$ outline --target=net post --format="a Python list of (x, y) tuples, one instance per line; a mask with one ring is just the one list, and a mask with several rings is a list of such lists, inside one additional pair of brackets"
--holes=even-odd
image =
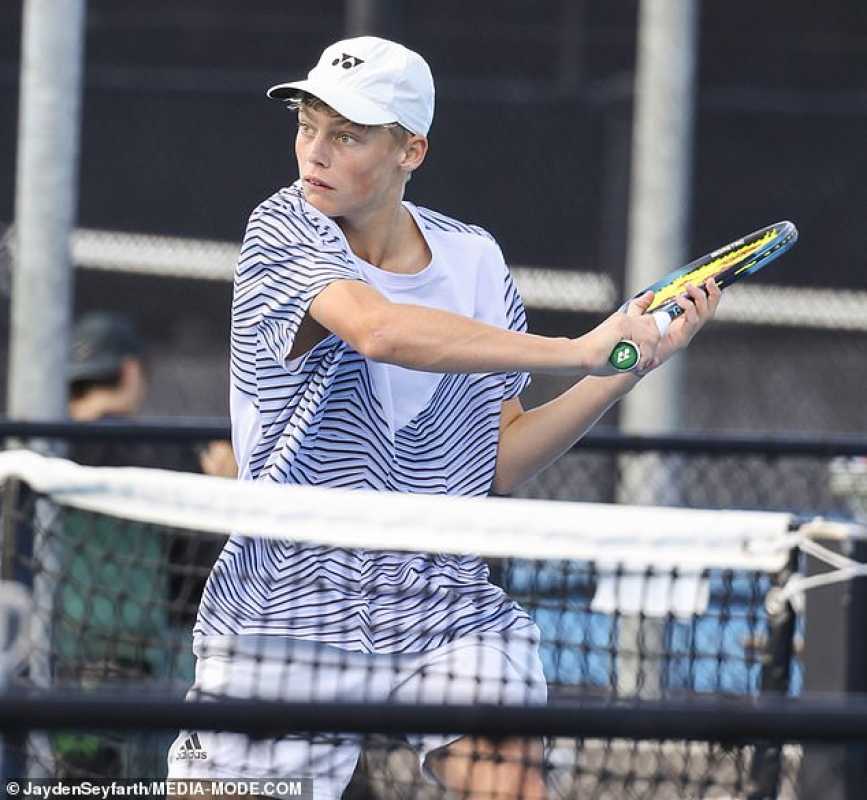
[[(51, 687), (51, 630), (55, 588), (54, 579), (44, 568), (45, 563), (57, 573), (57, 565), (48, 563), (43, 554), (50, 549), (47, 530), (53, 514), (48, 500), (40, 497), (24, 480), (10, 478), (2, 488), (2, 547), (0, 551), (0, 578), (20, 584), (30, 592), (32, 597), (32, 617), (29, 630), (31, 651), (26, 663), (26, 673), (30, 685), (43, 689)], [(8, 735), (3, 740), (0, 776), (5, 779), (43, 779), (51, 777), (51, 759), (49, 741), (42, 733), (25, 731)]]
[[(867, 637), (863, 634), (867, 627), (867, 580), (856, 579), (812, 589), (805, 594), (804, 690), (809, 693), (867, 693)], [(799, 800), (855, 800), (864, 796), (864, 788), (867, 784), (867, 743), (858, 743), (838, 746), (806, 745), (799, 779)], [(833, 552), (862, 563), (867, 562), (867, 536), (850, 528), (844, 537), (829, 530), (826, 538), (819, 527), (811, 532), (811, 537)], [(806, 574), (810, 576), (829, 572), (832, 568), (812, 556), (806, 555)]]
[[(0, 548), (0, 581), (17, 581), (29, 587), (32, 583), (25, 567), (20, 558), (20, 553), (32, 551), (32, 531), (25, 525), (22, 510), (27, 504), (30, 494), (28, 487), (22, 481), (12, 478), (3, 485), (0, 506), (2, 514), (2, 548)], [(28, 735), (27, 731), (7, 732), (3, 736), (0, 752), (0, 778), (5, 786), (9, 781), (22, 779), (26, 771), (26, 746)], [(7, 692), (8, 675), (0, 675), (0, 691)], [(5, 643), (0, 643), (0, 647), (5, 647)]]
[(22, 521), (22, 509), (27, 503), (30, 493), (29, 488), (20, 480), (13, 478), (4, 483), (2, 498), (2, 556), (0, 556), (0, 580), (14, 580), (29, 586), (31, 582), (31, 577), (20, 558), (21, 553), (29, 553), (32, 549), (32, 532)]
[[(768, 644), (762, 659), (760, 690), (762, 696), (771, 695), (786, 696), (790, 689), (796, 622), (796, 613), (791, 603), (785, 602), (778, 607), (768, 609)], [(750, 771), (747, 800), (774, 800), (779, 796), (783, 754), (782, 742), (763, 742), (756, 745)], [(774, 587), (783, 587), (792, 575), (798, 572), (800, 555), (796, 548), (790, 552), (788, 563), (785, 569), (773, 576)]]

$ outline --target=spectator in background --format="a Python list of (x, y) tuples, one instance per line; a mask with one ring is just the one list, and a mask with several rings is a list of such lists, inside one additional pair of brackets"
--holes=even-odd
[[(81, 318), (74, 328), (68, 376), (70, 393), (69, 414), (71, 419), (83, 422), (121, 420), (137, 416), (143, 405), (148, 391), (148, 376), (143, 344), (132, 321), (123, 314), (111, 312), (92, 312)], [(230, 443), (226, 441), (211, 441), (199, 452), (196, 461), (187, 454), (176, 463), (167, 463), (165, 452), (155, 452), (153, 447), (139, 443), (133, 444), (109, 440), (74, 442), (70, 455), (73, 461), (93, 466), (133, 466), (174, 468), (233, 478), (238, 474)]]
[[(207, 572), (223, 544), (220, 540), (168, 535), (154, 528), (70, 510), (64, 513), (57, 540), (60, 562), (53, 629), (56, 679), (61, 683), (76, 685), (130, 680), (138, 682), (167, 677), (176, 670), (168, 642), (178, 640), (172, 632), (189, 630)], [(119, 313), (102, 311), (85, 314), (74, 326), (68, 363), (69, 417), (78, 422), (124, 422), (139, 416), (150, 386), (144, 345), (131, 318)], [(238, 475), (230, 443), (223, 441), (211, 442), (199, 452), (186, 445), (174, 448), (145, 441), (95, 437), (71, 441), (67, 457), (81, 464), (99, 467), (144, 467), (178, 469), (228, 477)], [(59, 777), (70, 779), (108, 780), (124, 769), (146, 770), (136, 743), (108, 733), (99, 735), (66, 735), (55, 738), (54, 749)]]
[[(169, 553), (171, 545), (142, 527), (72, 510), (65, 512), (57, 537), (59, 561), (52, 650), (56, 657), (55, 676), (60, 683), (83, 684), (145, 679), (160, 669), (148, 644), (164, 635), (170, 625)], [(120, 421), (137, 416), (144, 402), (148, 386), (143, 344), (131, 320), (118, 313), (100, 312), (84, 315), (74, 327), (68, 365), (69, 417), (78, 422)], [(119, 774), (125, 763), (137, 761), (120, 736), (105, 733), (57, 736), (53, 744), (58, 775), (66, 780), (106, 780)], [(111, 467), (127, 466), (158, 467), (161, 454), (145, 442), (94, 438), (70, 441), (68, 457), (87, 466)], [(188, 456), (178, 467), (192, 469), (195, 462)]]
[(74, 420), (84, 422), (136, 416), (145, 401), (148, 385), (142, 342), (131, 320), (121, 314), (109, 312), (95, 312), (84, 316), (74, 326), (68, 371), (69, 395), (69, 415)]

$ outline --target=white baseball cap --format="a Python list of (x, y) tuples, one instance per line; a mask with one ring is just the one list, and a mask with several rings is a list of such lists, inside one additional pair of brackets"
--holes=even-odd
[(397, 122), (412, 133), (427, 135), (433, 118), (435, 89), (430, 68), (420, 55), (398, 43), (375, 37), (364, 36), (340, 41), (327, 47), (306, 80), (275, 85), (268, 89), (267, 97), (278, 99), (290, 99), (300, 92), (306, 92), (320, 99), (348, 120), (363, 125), (377, 125)]

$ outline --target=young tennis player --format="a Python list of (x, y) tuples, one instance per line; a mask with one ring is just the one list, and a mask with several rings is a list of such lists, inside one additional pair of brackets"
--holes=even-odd
[[(299, 114), (295, 150), (301, 179), (264, 201), (251, 215), (235, 279), (231, 348), (231, 405), (234, 447), (243, 480), (408, 492), (471, 495), (507, 493), (567, 451), (644, 374), (684, 347), (714, 313), (720, 296), (713, 283), (679, 300), (685, 311), (662, 340), (647, 310), (650, 293), (577, 338), (552, 338), (527, 334), (524, 309), (499, 248), (488, 232), (403, 201), (405, 184), (426, 159), (435, 89), (428, 66), (419, 55), (393, 42), (364, 36), (328, 46), (306, 80), (271, 87), (267, 95), (287, 102)], [(525, 611), (489, 581), (485, 564), (477, 557), (337, 549), (305, 543), (303, 525), (285, 542), (231, 537), (214, 568), (203, 597), (193, 638), (198, 667), (193, 692), (280, 699), (447, 703), (545, 703), (546, 689), (538, 652), (538, 629)], [(355, 767), (360, 747), (351, 738), (251, 740), (239, 734), (183, 731), (169, 754), (170, 777), (249, 778), (312, 776), (316, 798), (339, 798)], [(426, 776), (470, 797), (544, 798), (540, 742), (486, 740), (439, 736), (415, 741)], [(533, 371), (573, 375), (576, 385), (548, 404), (525, 412), (519, 397)], [(607, 361), (615, 345), (626, 338), (638, 345), (641, 358), (632, 374), (616, 374)]]

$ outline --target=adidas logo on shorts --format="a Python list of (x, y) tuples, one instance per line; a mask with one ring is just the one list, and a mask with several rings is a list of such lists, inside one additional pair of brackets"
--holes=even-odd
[(207, 754), (201, 744), (197, 733), (194, 733), (184, 741), (178, 749), (176, 753), (176, 758), (180, 760), (203, 760), (207, 759)]

